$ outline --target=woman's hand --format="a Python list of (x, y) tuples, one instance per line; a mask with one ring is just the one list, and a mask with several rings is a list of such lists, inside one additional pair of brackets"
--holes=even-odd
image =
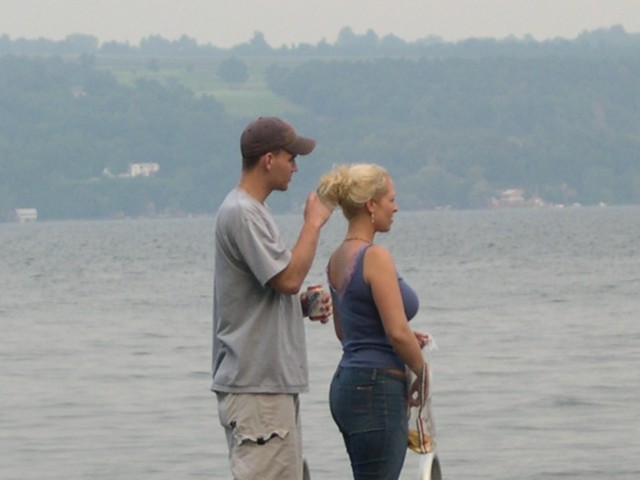
[(425, 347), (429, 342), (431, 337), (428, 333), (417, 332), (415, 331), (413, 332), (416, 338), (417, 339), (421, 349)]

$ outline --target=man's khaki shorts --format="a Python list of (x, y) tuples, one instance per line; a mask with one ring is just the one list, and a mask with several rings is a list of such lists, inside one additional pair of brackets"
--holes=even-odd
[(299, 414), (299, 402), (297, 394), (234, 394), (217, 393), (220, 424), (225, 428), (232, 474), (235, 480), (300, 480), (309, 478), (302, 456), (302, 438)]

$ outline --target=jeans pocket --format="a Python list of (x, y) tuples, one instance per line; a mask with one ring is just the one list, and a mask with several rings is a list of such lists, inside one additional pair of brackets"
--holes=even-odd
[(353, 385), (349, 387), (341, 389), (338, 404), (340, 423), (345, 432), (353, 433), (368, 432), (384, 428), (385, 419), (379, 415), (376, 406), (376, 389), (374, 385)]

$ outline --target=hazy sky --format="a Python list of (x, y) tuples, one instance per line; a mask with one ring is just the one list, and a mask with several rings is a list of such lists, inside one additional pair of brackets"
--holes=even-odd
[(59, 40), (74, 32), (94, 35), (102, 42), (114, 40), (137, 45), (142, 38), (157, 34), (171, 40), (187, 35), (201, 43), (210, 43), (219, 47), (228, 47), (251, 40), (255, 32), (262, 32), (272, 47), (302, 43), (316, 44), (323, 39), (332, 44), (343, 27), (348, 26), (359, 36), (371, 28), (380, 37), (390, 33), (408, 41), (437, 34), (447, 41), (478, 37), (504, 38), (512, 34), (519, 38), (530, 33), (537, 41), (555, 37), (574, 38), (583, 31), (622, 25), (628, 33), (640, 33), (640, 0), (0, 0), (0, 35), (5, 34), (12, 38), (43, 38)]

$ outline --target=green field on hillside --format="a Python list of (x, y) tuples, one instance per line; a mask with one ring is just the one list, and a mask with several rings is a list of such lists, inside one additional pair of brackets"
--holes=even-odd
[[(266, 113), (285, 116), (290, 113), (299, 111), (299, 108), (273, 93), (267, 86), (265, 79), (265, 70), (275, 61), (263, 58), (250, 60), (242, 59), (248, 66), (249, 76), (247, 81), (241, 84), (231, 84), (220, 79), (217, 73), (220, 63), (225, 59), (219, 58), (165, 58), (157, 59), (151, 58), (105, 57), (101, 56), (96, 58), (96, 67), (110, 71), (121, 82), (126, 85), (133, 85), (139, 79), (149, 79), (156, 80), (165, 85), (177, 84), (185, 86), (197, 95), (211, 95), (218, 101), (223, 104), (230, 115), (241, 117), (252, 117), (258, 114)], [(283, 59), (276, 60), (282, 64)]]

